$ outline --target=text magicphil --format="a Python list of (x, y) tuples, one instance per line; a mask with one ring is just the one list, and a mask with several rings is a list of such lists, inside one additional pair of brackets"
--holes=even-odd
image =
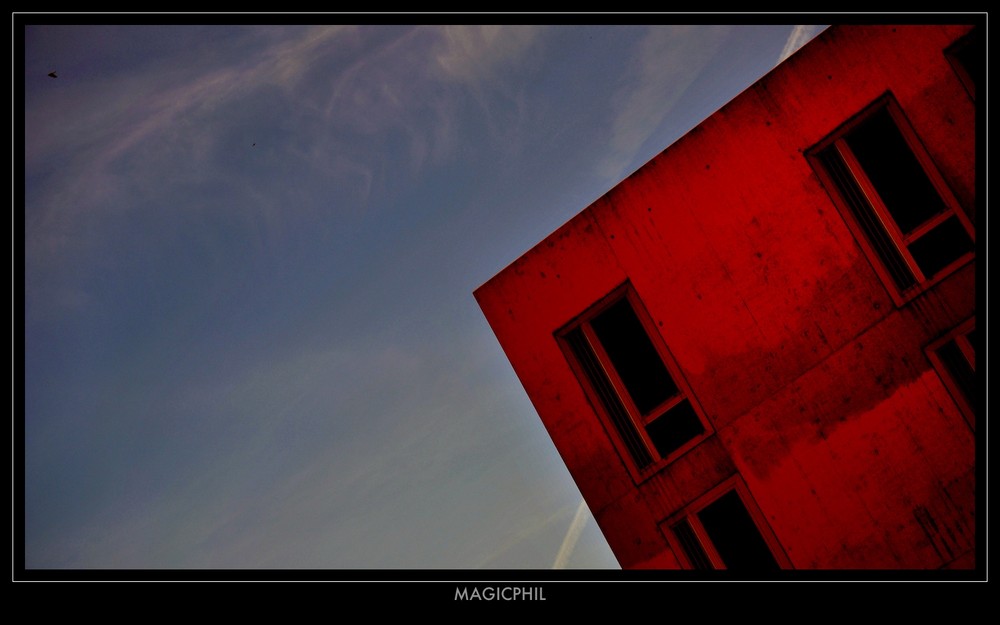
[(476, 587), (456, 587), (455, 594), (455, 600), (478, 600), (491, 601), (495, 600), (506, 601), (542, 601), (546, 600), (543, 587), (539, 586), (487, 586), (482, 588)]

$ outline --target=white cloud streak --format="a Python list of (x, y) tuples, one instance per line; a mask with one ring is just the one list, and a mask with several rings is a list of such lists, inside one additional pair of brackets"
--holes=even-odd
[(580, 503), (560, 547), (552, 567), (554, 569), (562, 569), (566, 568), (568, 561), (574, 550), (589, 516), (589, 509), (585, 500), (581, 499)]
[(776, 64), (779, 64), (789, 57), (819, 33), (821, 27), (817, 25), (796, 25), (789, 36), (787, 41), (780, 54)]

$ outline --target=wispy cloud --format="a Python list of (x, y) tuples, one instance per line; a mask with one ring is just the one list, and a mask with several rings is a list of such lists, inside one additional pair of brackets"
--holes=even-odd
[[(273, 88), (295, 90), (304, 68), (348, 30), (337, 28), (315, 28), (290, 41), (280, 41), (236, 61), (187, 65), (184, 70), (162, 73), (139, 67), (95, 81), (67, 81), (67, 88), (26, 93), (32, 104), (26, 112), (26, 260), (31, 270), (39, 270), (51, 261), (63, 263), (74, 255), (104, 246), (105, 219), (119, 213), (136, 211), (155, 202), (169, 201), (179, 187), (200, 185), (221, 194), (237, 189), (253, 192), (254, 187), (220, 177), (219, 157), (224, 153), (220, 146), (230, 138), (248, 108), (261, 102), (254, 95)], [(176, 203), (172, 208), (179, 214), (192, 208), (189, 203)], [(268, 205), (249, 206), (243, 201), (241, 209), (262, 210)], [(251, 148), (249, 137), (243, 148)]]
[(434, 54), (437, 63), (444, 74), (455, 80), (478, 85), (493, 81), (503, 69), (520, 62), (545, 29), (540, 26), (511, 26), (489, 25), (485, 26), (445, 26), (441, 31), (441, 40)]
[(638, 45), (635, 69), (630, 72), (627, 83), (615, 96), (617, 112), (612, 127), (609, 156), (599, 165), (599, 174), (613, 179), (620, 178), (643, 144), (658, 127), (718, 49), (728, 31), (728, 26), (697, 27), (691, 26), (650, 26)]
[(554, 569), (565, 569), (569, 559), (572, 554), (583, 530), (589, 515), (589, 509), (585, 500), (581, 500), (576, 512), (560, 547), (552, 567)]
[(796, 25), (790, 34), (786, 43), (780, 54), (776, 64), (781, 63), (818, 34), (822, 27), (817, 25)]
[[(447, 26), (390, 29), (327, 27), (279, 29), (256, 36), (267, 44), (229, 62), (197, 66), (167, 75), (135, 71), (92, 84), (76, 84), (72, 93), (27, 94), (34, 101), (26, 116), (26, 164), (29, 174), (28, 253), (62, 250), (92, 228), (80, 227), (87, 215), (134, 209), (147, 199), (167, 197), (177, 186), (206, 184), (217, 190), (231, 189), (242, 210), (310, 211), (309, 202), (290, 202), (279, 194), (295, 186), (266, 184), (271, 178), (295, 170), (296, 176), (324, 182), (347, 216), (359, 217), (376, 194), (388, 191), (400, 176), (414, 176), (454, 154), (461, 133), (457, 129), (461, 99), (486, 88), (517, 93), (497, 76), (521, 60), (541, 31), (530, 27), (469, 27)], [(252, 143), (257, 143), (254, 161), (241, 168), (218, 162), (244, 160)], [(239, 193), (257, 189), (256, 198), (269, 204), (248, 206)], [(315, 131), (296, 135), (284, 130), (293, 125)], [(43, 173), (49, 162), (60, 162), (59, 172)], [(215, 178), (204, 178), (211, 169)]]
[[(96, 257), (116, 263), (122, 256), (107, 253), (125, 233), (124, 223), (152, 245), (179, 246), (170, 236), (191, 236), (190, 223), (238, 223), (238, 229), (199, 228), (197, 245), (209, 256), (214, 248), (237, 243), (263, 256), (276, 254), (303, 223), (322, 236), (348, 238), (366, 223), (368, 214), (396, 198), (400, 189), (456, 155), (468, 130), (468, 101), (477, 102), (494, 128), (492, 140), (509, 143), (521, 105), (515, 69), (543, 32), (531, 27), (442, 27), (385, 28), (341, 27), (291, 27), (248, 29), (227, 41), (230, 48), (202, 63), (186, 63), (163, 73), (137, 65), (99, 80), (40, 83), (27, 93), (25, 247), (30, 305), (67, 309), (64, 303), (88, 297), (79, 285), (67, 284), (69, 266), (93, 265)], [(497, 102), (506, 102), (514, 117), (500, 115)]]
[(492, 141), (508, 152), (516, 151), (520, 143), (520, 124), (525, 111), (524, 86), (538, 55), (544, 54), (542, 43), (549, 27), (530, 25), (489, 25), (485, 26), (446, 26), (442, 28), (433, 53), (439, 74), (448, 82), (460, 84), (484, 113)]

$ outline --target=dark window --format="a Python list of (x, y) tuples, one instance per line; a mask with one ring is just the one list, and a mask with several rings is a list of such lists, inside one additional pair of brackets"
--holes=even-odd
[(887, 108), (880, 108), (868, 115), (866, 119), (852, 129), (844, 138), (857, 162), (874, 187), (892, 219), (904, 235), (909, 235), (918, 227), (933, 217), (944, 212), (947, 208), (903, 137)]
[(948, 58), (972, 99), (976, 100), (976, 92), (982, 89), (985, 79), (985, 68), (986, 52), (981, 28), (976, 26), (968, 34), (953, 45), (946, 52)]
[(678, 391), (664, 364), (627, 299), (623, 298), (595, 317), (591, 323), (597, 337), (640, 413), (646, 414)]
[(892, 98), (886, 95), (856, 119), (851, 121), (811, 151), (811, 160), (880, 275), (890, 288), (897, 303), (901, 303), (920, 286), (955, 269), (974, 256), (974, 229)]
[(684, 450), (707, 433), (707, 425), (682, 382), (679, 370), (658, 338), (633, 291), (628, 287), (622, 287), (569, 327), (559, 333), (592, 397), (616, 436), (616, 443), (625, 451), (637, 470), (641, 471)]
[(665, 417), (656, 419), (647, 425), (647, 431), (652, 442), (662, 457), (666, 456), (678, 449), (688, 441), (702, 434), (705, 430), (696, 413), (687, 399), (683, 399), (670, 409)]
[(775, 571), (790, 565), (763, 519), (763, 515), (752, 504), (747, 490), (741, 479), (733, 478), (697, 501), (669, 525), (673, 547), (683, 555), (682, 565), (696, 570), (723, 569), (750, 571)]
[(975, 429), (978, 384), (977, 383), (975, 359), (976, 355), (975, 345), (976, 338), (974, 318), (965, 322), (928, 347), (927, 354), (948, 390), (973, 429)]
[(776, 570), (780, 568), (757, 527), (736, 491), (731, 490), (701, 510), (698, 515), (708, 537), (714, 546), (727, 569), (748, 570)]

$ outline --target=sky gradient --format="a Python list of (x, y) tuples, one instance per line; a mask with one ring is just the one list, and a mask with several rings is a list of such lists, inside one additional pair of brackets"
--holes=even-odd
[(760, 77), (822, 29), (811, 26), (684, 26), (233, 26), (26, 26), (24, 41), (24, 417), (25, 563), (28, 568), (613, 568), (618, 566), (471, 295), (473, 290)]

